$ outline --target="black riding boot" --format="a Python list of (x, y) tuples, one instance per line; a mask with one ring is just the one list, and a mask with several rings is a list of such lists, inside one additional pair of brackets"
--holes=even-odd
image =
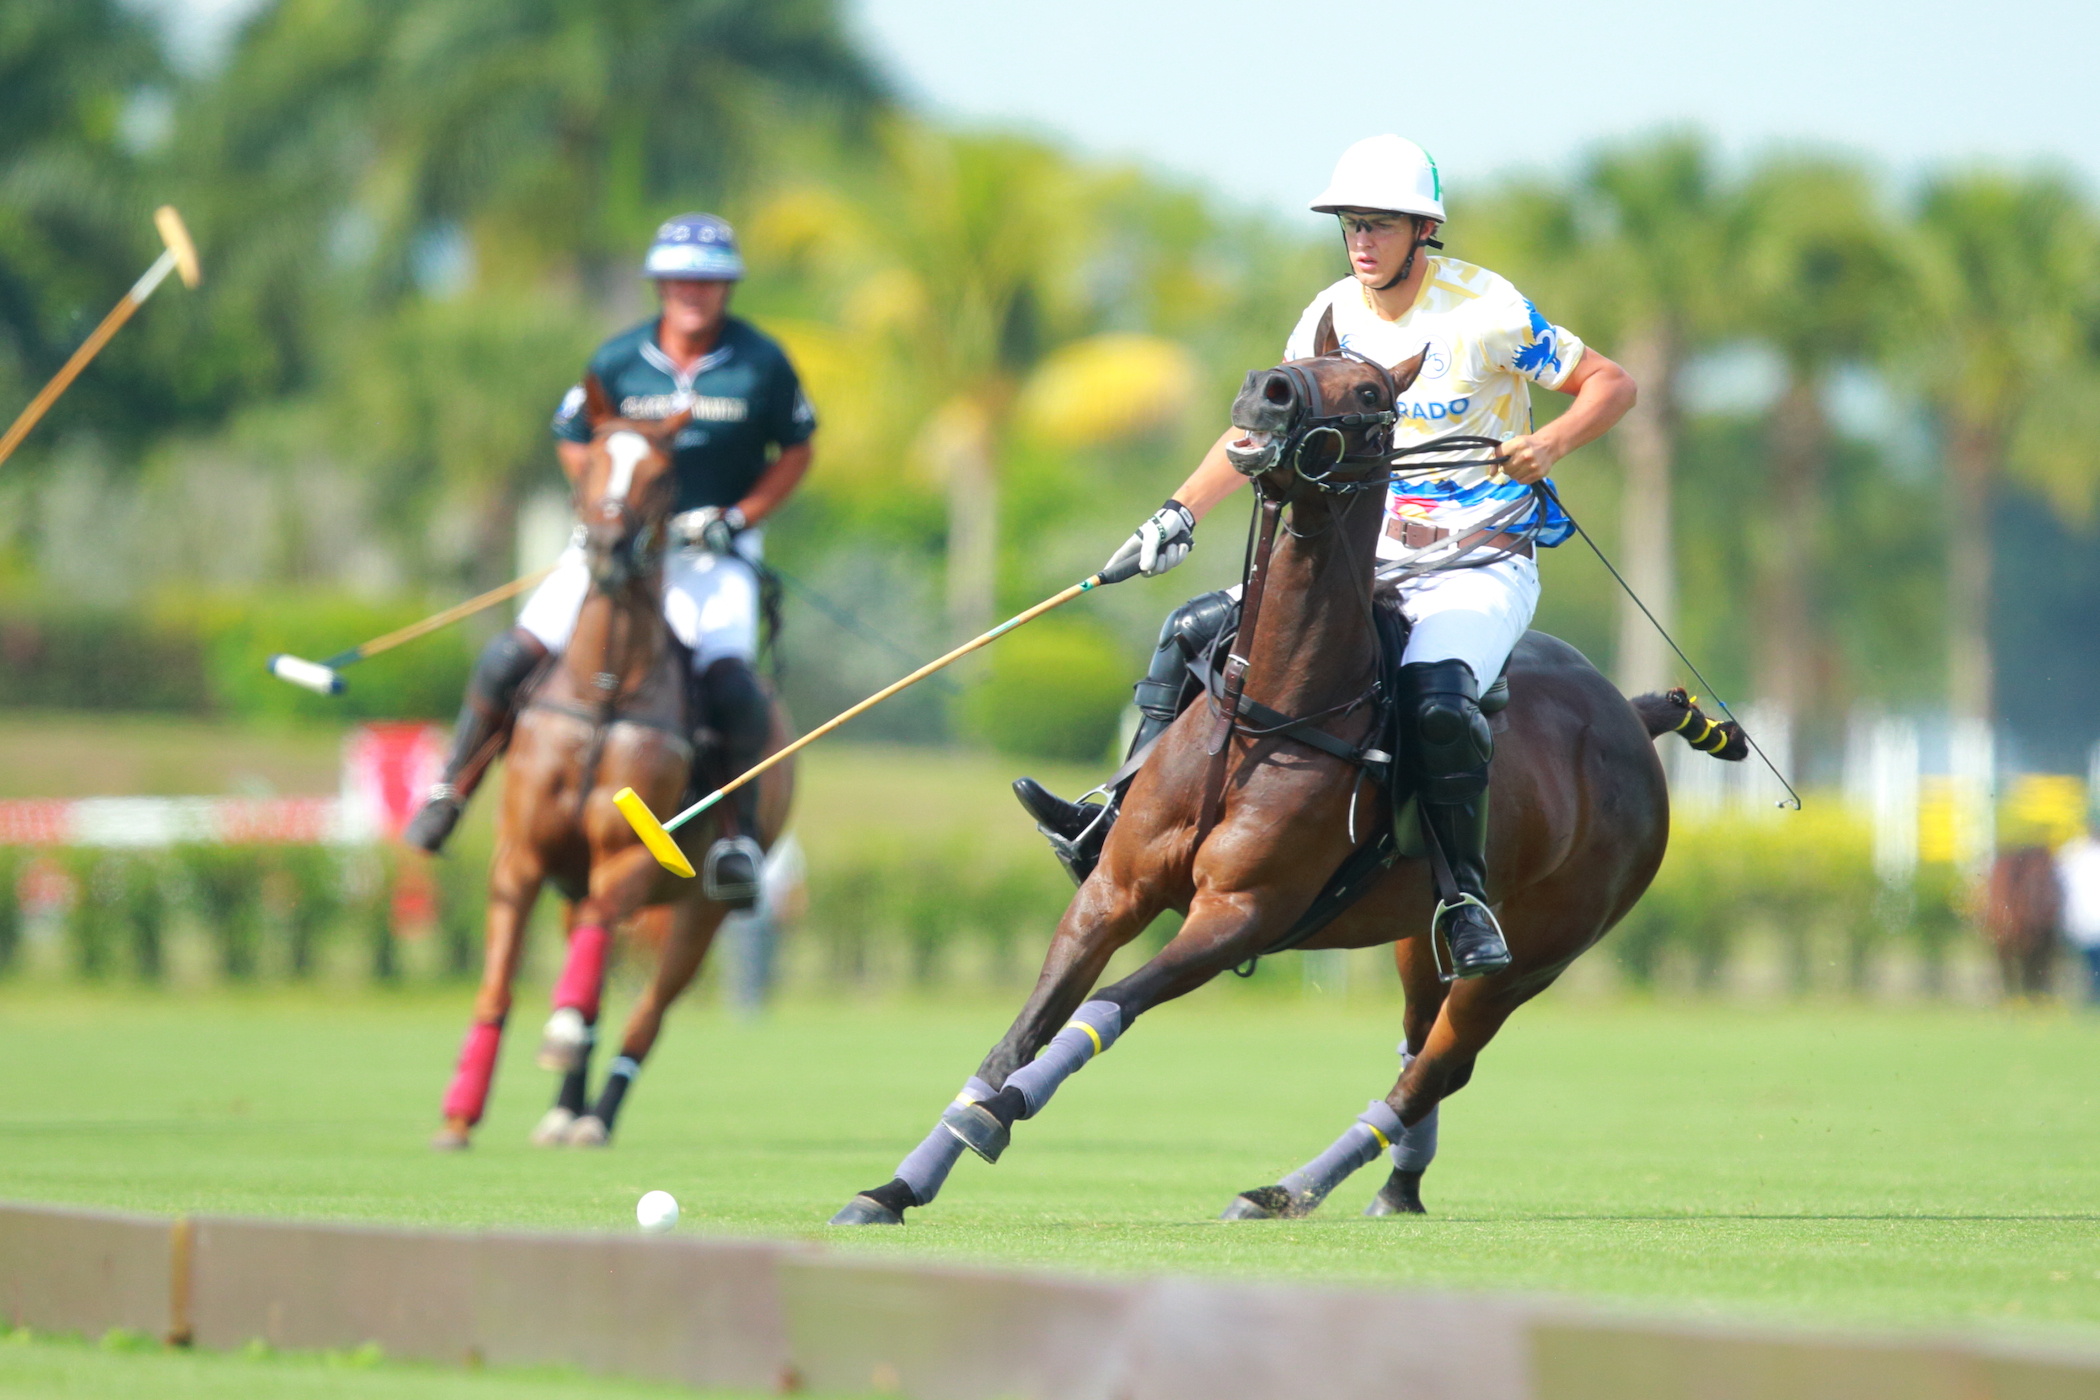
[(1442, 851), (1458, 890), (1457, 900), (1439, 903), (1431, 938), (1441, 933), (1450, 951), (1452, 980), (1479, 977), (1498, 971), (1510, 964), (1511, 953), (1486, 899), (1487, 779), (1494, 746), (1488, 722), (1479, 710), (1477, 680), (1466, 663), (1454, 660), (1402, 666), (1401, 689), (1413, 707), (1418, 800), (1427, 830)]
[(494, 638), (480, 653), (469, 681), (443, 776), (403, 832), (404, 841), (433, 855), (439, 853), (488, 767), (507, 744), (520, 688), (548, 653), (546, 647), (530, 633), (516, 627)]
[[(1146, 677), (1135, 685), (1134, 692), (1141, 719), (1125, 758), (1138, 753), (1165, 731), (1201, 688), (1189, 671), (1189, 663), (1203, 654), (1237, 619), (1238, 603), (1227, 591), (1219, 591), (1195, 598), (1171, 614), (1164, 624)], [(1029, 777), (1015, 780), (1013, 790), (1076, 885), (1082, 883), (1092, 871), (1119, 810), (1119, 803), (1128, 780), (1111, 791), (1105, 804), (1073, 802), (1060, 798)]]
[[(763, 688), (748, 662), (732, 657), (714, 661), (702, 676), (708, 726), (721, 738), (728, 778), (739, 776), (763, 759), (771, 728), (771, 706)], [(760, 899), (763, 852), (759, 842), (760, 783), (754, 780), (731, 795), (737, 833), (717, 838), (706, 854), (701, 872), (706, 896), (737, 909), (754, 908)]]

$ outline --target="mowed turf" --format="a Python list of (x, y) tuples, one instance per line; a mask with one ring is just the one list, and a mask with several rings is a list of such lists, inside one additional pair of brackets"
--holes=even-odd
[(1428, 1219), (1359, 1219), (1383, 1167), (1360, 1173), (1312, 1221), (1224, 1224), (1213, 1219), (1237, 1190), (1271, 1181), (1330, 1141), (1394, 1076), (1397, 1006), (1258, 998), (1217, 988), (1152, 1013), (1071, 1083), (994, 1168), (966, 1158), (939, 1202), (901, 1230), (828, 1231), (822, 1222), (857, 1189), (884, 1182), (1006, 1023), (1006, 1004), (793, 1005), (751, 1025), (699, 1004), (682, 1006), (632, 1096), (616, 1147), (604, 1152), (536, 1151), (523, 1141), (552, 1086), (531, 1064), (537, 997), (515, 1015), (492, 1111), (473, 1152), (439, 1157), (424, 1146), (465, 1017), (467, 996), (38, 994), (0, 994), (0, 1196), (157, 1212), (192, 1211), (433, 1225), (629, 1230), (642, 1191), (670, 1189), (686, 1210), (682, 1229), (801, 1236), (836, 1248), (1108, 1271), (1161, 1270), (1566, 1293), (1728, 1315), (1778, 1312), (1833, 1321), (2100, 1324), (2100, 1020), (2071, 1013), (1811, 1006), (1771, 1012), (1701, 1004), (1543, 1003), (1518, 1015), (1444, 1114), (1442, 1154), (1427, 1180)]

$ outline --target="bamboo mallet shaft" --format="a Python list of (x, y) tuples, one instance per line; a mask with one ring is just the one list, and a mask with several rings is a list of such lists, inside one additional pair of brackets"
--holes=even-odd
[(428, 634), (537, 586), (553, 573), (554, 565), (509, 582), (424, 619), (363, 643), (322, 663), (333, 668), (373, 656)]
[(706, 811), (727, 796), (808, 745), (890, 697), (1039, 616), (1102, 584), (1100, 573), (1067, 588), (896, 681), (789, 744), (663, 824), (664, 831), (674, 830)]
[(163, 252), (72, 355), (47, 385), (37, 394), (0, 439), (0, 463), (4, 463), (66, 389), (172, 271), (178, 272), (186, 286), (196, 287), (202, 276), (194, 245), (173, 206), (163, 206), (155, 212), (155, 223), (165, 245)]

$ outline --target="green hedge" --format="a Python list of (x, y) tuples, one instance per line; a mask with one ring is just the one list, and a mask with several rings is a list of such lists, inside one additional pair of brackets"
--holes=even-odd
[(1951, 947), (1968, 929), (1961, 883), (1950, 866), (1924, 866), (1907, 887), (1890, 890), (1873, 874), (1871, 827), (1833, 803), (1816, 803), (1804, 812), (1675, 822), (1665, 863), (1649, 891), (1605, 942), (1624, 974), (1637, 986), (1653, 986), (1667, 961), (1678, 962), (1695, 988), (1713, 989), (1754, 938), (1776, 941), (1790, 990), (1866, 990), (1882, 952), (1900, 948), (1919, 959), (1928, 988), (1940, 986)]
[(63, 971), (82, 980), (160, 983), (168, 977), (174, 938), (186, 933), (206, 950), (206, 971), (213, 980), (229, 983), (308, 980), (332, 965), (381, 983), (403, 976), (402, 935), (426, 932), (436, 939), (435, 956), (422, 959), (431, 975), (455, 978), (475, 971), (485, 899), (482, 862), (452, 860), (432, 871), (434, 900), (429, 930), (396, 928), (396, 899), (403, 881), (421, 874), (421, 862), (387, 848), (196, 844), (152, 852), (83, 848), (44, 850), (0, 847), (0, 973), (19, 971), (23, 961), (22, 878), (36, 859), (53, 861), (72, 888), (59, 920)]
[(473, 625), (454, 627), (380, 656), (345, 673), (348, 693), (336, 698), (318, 696), (272, 678), (265, 669), (270, 654), (284, 651), (316, 661), (427, 615), (433, 608), (417, 602), (376, 605), (336, 597), (293, 594), (239, 602), (205, 601), (169, 602), (142, 613), (83, 608), (60, 601), (0, 601), (0, 706), (222, 714), (235, 717), (444, 718), (455, 712), (481, 634)]
[(1004, 638), (992, 650), (988, 674), (964, 699), (964, 715), (970, 731), (1003, 752), (1021, 757), (1074, 762), (1095, 762), (1108, 753), (1137, 674), (1106, 633), (1091, 624), (1047, 618)]
[[(332, 966), (384, 983), (412, 975), (470, 979), (478, 968), (485, 904), (487, 850), (463, 849), (433, 867), (391, 850), (268, 846), (190, 846), (159, 852), (88, 850), (37, 852), (0, 848), (0, 972), (21, 966), (24, 931), (17, 890), (28, 861), (46, 856), (64, 869), (77, 893), (62, 922), (65, 970), (84, 979), (156, 982), (168, 975), (172, 934), (180, 927), (217, 980), (304, 979)], [(1961, 883), (1947, 866), (1926, 866), (1908, 886), (1890, 891), (1872, 875), (1868, 830), (1839, 811), (1814, 809), (1798, 815), (1678, 824), (1656, 884), (1603, 945), (1630, 985), (1716, 989), (1751, 948), (1778, 949), (1786, 988), (1795, 992), (1864, 992), (1892, 952), (1921, 969), (1924, 991), (1938, 990), (1953, 947), (1970, 935)], [(933, 842), (883, 835), (828, 853), (810, 872), (808, 915), (791, 937), (787, 965), (801, 985), (848, 992), (956, 982), (1022, 987), (1028, 982), (1073, 891), (1047, 851), (1029, 847), (994, 853), (967, 839)], [(411, 960), (392, 918), (397, 884), (428, 871), (434, 902), (425, 943)], [(1174, 926), (1169, 918), (1147, 936), (1155, 948)]]

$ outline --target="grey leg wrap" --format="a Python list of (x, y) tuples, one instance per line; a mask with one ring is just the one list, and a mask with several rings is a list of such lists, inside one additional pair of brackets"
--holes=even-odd
[[(1393, 1167), (1398, 1171), (1423, 1172), (1436, 1156), (1438, 1141), (1438, 1117), (1441, 1109), (1439, 1104), (1423, 1119), (1394, 1136), (1390, 1156)], [(1403, 1074), (1416, 1057), (1407, 1052), (1404, 1043), (1400, 1048)]]
[(1299, 1209), (1310, 1209), (1334, 1190), (1348, 1175), (1377, 1159), (1382, 1152), (1396, 1143), (1403, 1132), (1398, 1115), (1383, 1100), (1371, 1102), (1355, 1124), (1314, 1160), (1283, 1178), (1279, 1185), (1290, 1193)]
[(1032, 1117), (1044, 1107), (1060, 1084), (1096, 1055), (1112, 1046), (1122, 1027), (1121, 1007), (1111, 1001), (1093, 1000), (1085, 1003), (1033, 1061), (1007, 1076), (1006, 1088), (1018, 1090), (1027, 1106), (1023, 1117)]
[[(898, 1166), (895, 1176), (909, 1187), (917, 1204), (923, 1206), (932, 1202), (964, 1149), (963, 1143), (943, 1125), (937, 1124), (932, 1131)], [(971, 1076), (958, 1097), (959, 1101), (975, 1102), (992, 1097), (995, 1091), (981, 1079)]]
[(1430, 1165), (1436, 1154), (1438, 1142), (1437, 1124), (1440, 1105), (1412, 1127), (1405, 1128), (1393, 1140), (1390, 1156), (1394, 1168), (1399, 1171), (1422, 1172)]

